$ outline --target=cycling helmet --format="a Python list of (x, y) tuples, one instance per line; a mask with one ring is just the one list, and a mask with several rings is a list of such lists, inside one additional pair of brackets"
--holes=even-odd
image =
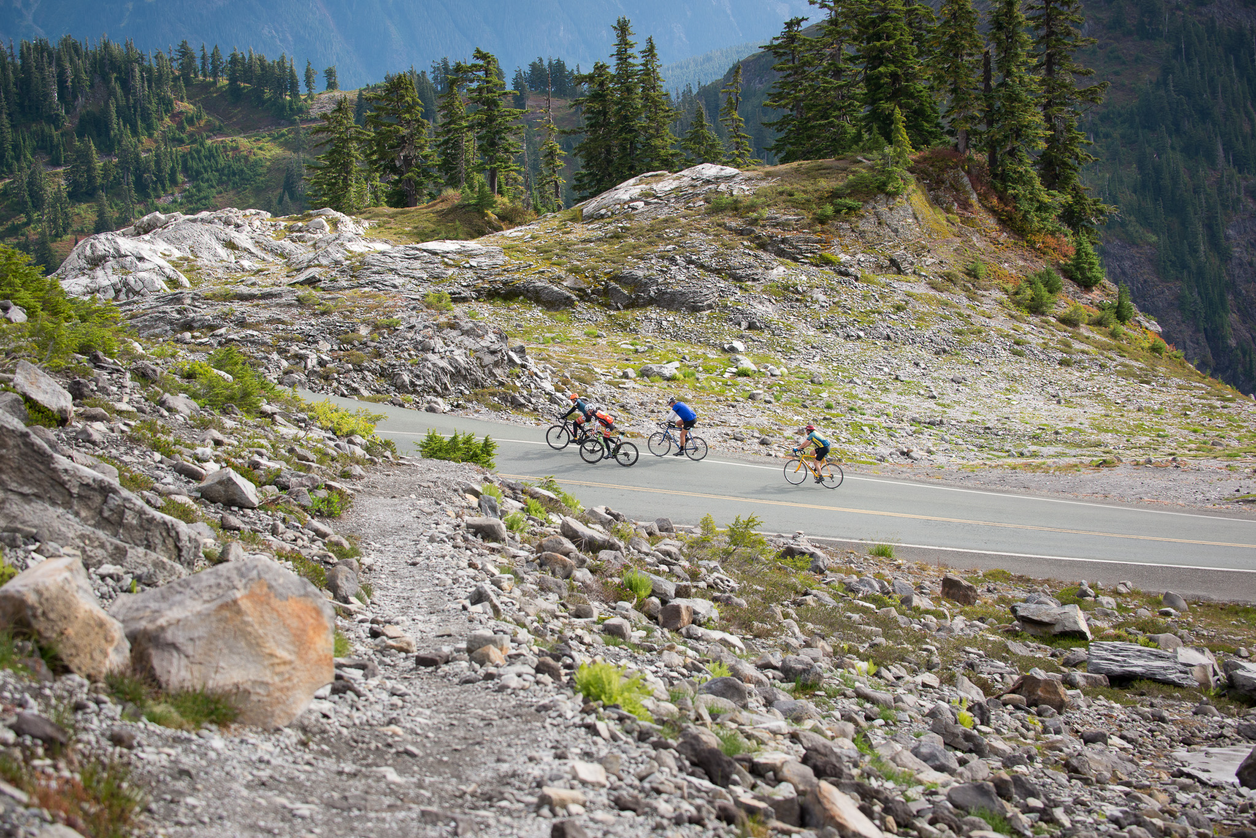
[(816, 429), (814, 425), (812, 424), (808, 424), (804, 427), (807, 432), (814, 432)]
[(674, 405), (677, 401), (676, 397), (672, 396), (668, 398), (667, 403), (670, 407), (670, 405)]
[(569, 395), (569, 400), (573, 401), (577, 401), (579, 397), (576, 393), (572, 393), (570, 394)]

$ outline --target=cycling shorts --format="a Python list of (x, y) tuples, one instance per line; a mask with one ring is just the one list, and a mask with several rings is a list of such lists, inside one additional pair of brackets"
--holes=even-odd
[(818, 461), (823, 459), (827, 456), (830, 451), (830, 446), (825, 446), (820, 448), (816, 449), (815, 455), (815, 459)]
[(696, 424), (696, 418), (692, 420), (680, 420), (680, 423), (685, 430), (692, 429)]

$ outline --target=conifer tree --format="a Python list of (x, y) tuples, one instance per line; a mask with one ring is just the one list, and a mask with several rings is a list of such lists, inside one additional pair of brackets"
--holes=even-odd
[(750, 139), (745, 130), (745, 122), (739, 112), (742, 94), (742, 65), (739, 61), (734, 67), (730, 80), (721, 92), (725, 99), (720, 113), (722, 125), (726, 128), (729, 138), (729, 150), (726, 160), (728, 165), (738, 168), (744, 168), (757, 162), (752, 155)]
[(987, 130), (983, 140), (987, 153), (992, 180), (998, 189), (1009, 198), (1024, 218), (1029, 230), (1041, 229), (1049, 224), (1055, 210), (1054, 200), (1038, 179), (1033, 155), (1042, 148), (1044, 128), (1036, 100), (1038, 86), (1031, 72), (1030, 42), (1019, 0), (998, 0), (990, 19), (990, 39), (992, 43), (991, 82), (987, 102)]
[(861, 19), (859, 48), (864, 70), (864, 127), (869, 136), (879, 136), (886, 143), (891, 142), (893, 131), (893, 113), (896, 108), (904, 119), (908, 135), (917, 147), (925, 147), (935, 144), (941, 135), (936, 104), (926, 85), (903, 0), (870, 0)]
[(210, 78), (210, 67), (209, 56), (204, 43), (202, 43), (200, 54), (199, 74), (201, 78)]
[(934, 71), (932, 75), (935, 90), (944, 106), (943, 117), (950, 135), (955, 138), (956, 148), (961, 154), (967, 153), (972, 136), (977, 131), (981, 104), (979, 75), (984, 44), (979, 29), (979, 18), (971, 0), (942, 0), (939, 10), (939, 20), (933, 34)]
[(563, 159), (565, 155), (557, 139), (558, 130), (553, 120), (552, 103), (552, 74), (546, 67), (546, 104), (544, 129), (545, 138), (540, 149), (540, 176), (537, 186), (540, 200), (539, 207), (556, 210), (563, 208), (562, 185), (566, 182), (562, 177)]
[(221, 52), (217, 44), (213, 48), (210, 57), (210, 75), (215, 85), (220, 82), (224, 68), (224, 64)]
[(462, 62), (457, 62), (444, 73), (444, 89), (440, 96), (438, 112), (439, 122), (436, 132), (436, 145), (438, 165), (447, 186), (461, 190), (466, 186), (474, 158), (474, 140), (463, 94), (463, 87), (469, 80), (471, 73), (469, 66)]
[(640, 145), (640, 171), (648, 171), (675, 168), (677, 156), (673, 148), (677, 141), (671, 130), (671, 124), (676, 118), (676, 113), (669, 101), (660, 71), (658, 54), (652, 37), (648, 37), (641, 58), (640, 84), (642, 111), (642, 123)]
[(578, 194), (584, 197), (593, 196), (617, 184), (615, 177), (617, 154), (614, 130), (613, 81), (609, 66), (602, 62), (596, 62), (590, 73), (577, 75), (577, 83), (585, 87), (586, 95), (572, 101), (572, 107), (580, 112), (582, 120), (582, 138), (574, 149), (581, 162), (581, 167), (573, 176), (573, 186)]
[(317, 74), (311, 62), (307, 59), (307, 64), (304, 73), (304, 81), (307, 97), (312, 101), (314, 96), (315, 88), (317, 81)]
[(429, 124), (423, 117), (423, 110), (410, 74), (387, 75), (381, 89), (369, 92), (366, 97), (372, 109), (366, 117), (366, 126), (371, 132), (371, 166), (385, 184), (387, 204), (391, 206), (415, 207), (435, 179), (433, 171), (435, 162), (428, 143)]
[[(774, 130), (778, 136), (768, 148), (782, 163), (822, 156), (816, 153), (823, 143), (811, 115), (809, 106), (816, 98), (813, 88), (820, 84), (819, 69), (823, 59), (816, 40), (802, 34), (802, 25), (807, 18), (796, 17), (786, 20), (783, 32), (763, 48), (776, 58), (773, 68), (777, 75), (764, 106), (783, 112), (776, 119), (764, 121), (764, 125)], [(692, 158), (694, 152), (686, 150)], [(705, 121), (704, 114), (698, 114)]]
[(100, 169), (98, 157), (92, 139), (88, 137), (80, 140), (75, 146), (73, 159), (69, 171), (69, 177), (71, 184), (71, 192), (76, 197), (84, 199), (93, 199), (100, 186)]
[(1118, 296), (1115, 304), (1113, 308), (1113, 312), (1118, 322), (1123, 324), (1128, 322), (1133, 318), (1135, 311), (1131, 298), (1130, 292), (1127, 286), (1122, 282), (1118, 288)]
[(339, 89), (336, 67), (333, 65), (324, 69), (325, 87), (325, 91), (334, 91)]
[(478, 159), (474, 169), (483, 173), (489, 192), (495, 196), (505, 194), (505, 187), (510, 177), (518, 174), (518, 167), (515, 160), (521, 149), (519, 120), (524, 111), (507, 106), (506, 98), (511, 95), (507, 90), (496, 58), (485, 50), (477, 49), (473, 53), (474, 63), (470, 66), (475, 80), (468, 96), (477, 109), (471, 115)]
[(97, 196), (96, 209), (96, 215), (93, 232), (97, 234), (114, 230), (113, 218), (106, 195), (102, 190)]
[(706, 163), (721, 163), (727, 154), (719, 138), (711, 128), (707, 120), (704, 108), (700, 100), (695, 102), (694, 113), (690, 128), (680, 143), (681, 150), (686, 154), (691, 165)]
[(821, 25), (821, 35), (818, 45), (822, 51), (823, 60), (817, 82), (813, 87), (806, 106), (808, 123), (818, 139), (812, 157), (831, 157), (850, 152), (859, 146), (862, 140), (863, 74), (855, 52), (859, 39), (856, 24), (864, 14), (864, 0), (814, 0), (815, 5), (829, 13)]
[(1105, 278), (1105, 274), (1098, 257), (1087, 233), (1082, 231), (1073, 233), (1074, 253), (1068, 264), (1067, 272), (1072, 280), (1081, 287), (1089, 289), (1097, 286), (1102, 283)]
[(179, 76), (185, 87), (195, 80), (197, 73), (197, 63), (195, 53), (185, 38), (179, 45), (176, 51), (174, 63), (177, 68)]
[(615, 150), (614, 179), (616, 183), (624, 181), (644, 171), (641, 166), (641, 134), (642, 104), (641, 69), (637, 62), (634, 50), (636, 45), (632, 38), (630, 19), (620, 16), (614, 25), (615, 41), (612, 109)]
[(322, 116), (322, 124), (310, 130), (310, 134), (326, 138), (318, 146), (324, 150), (311, 165), (312, 172), (309, 177), (309, 192), (312, 207), (328, 207), (350, 215), (367, 206), (368, 195), (367, 180), (368, 173), (364, 164), (363, 147), (370, 135), (354, 123), (352, 108), (347, 97), (341, 97), (331, 111)]

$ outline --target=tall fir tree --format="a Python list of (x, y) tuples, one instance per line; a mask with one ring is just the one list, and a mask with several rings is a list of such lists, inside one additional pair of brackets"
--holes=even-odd
[(857, 24), (864, 14), (864, 0), (809, 0), (828, 14), (821, 24), (819, 45), (823, 60), (816, 84), (812, 86), (806, 107), (808, 122), (818, 138), (813, 157), (833, 157), (855, 150), (862, 142), (863, 72), (858, 63), (857, 49), (859, 40)]
[(475, 136), (477, 159), (475, 170), (483, 174), (489, 191), (494, 196), (506, 194), (506, 186), (518, 173), (519, 168), (515, 160), (521, 150), (519, 119), (524, 111), (507, 106), (507, 98), (511, 95), (506, 88), (497, 59), (492, 54), (477, 48), (473, 54), (474, 62), (471, 66), (474, 82), (469, 93), (469, 99), (476, 109), (471, 115), (471, 123)]
[(352, 107), (347, 97), (341, 97), (331, 111), (321, 116), (322, 123), (309, 131), (311, 135), (325, 138), (318, 144), (322, 151), (310, 167), (312, 171), (309, 177), (309, 196), (313, 207), (328, 207), (347, 214), (355, 213), (367, 206), (369, 172), (365, 164), (364, 146), (369, 140), (369, 134), (354, 123)]
[(706, 163), (721, 163), (725, 159), (726, 151), (718, 136), (711, 128), (701, 101), (695, 101), (694, 112), (690, 128), (680, 143), (681, 150), (686, 154), (691, 165)]
[(312, 101), (313, 99), (317, 82), (317, 74), (313, 66), (311, 61), (307, 60), (303, 78), (306, 90), (307, 97)]
[(210, 55), (210, 76), (215, 86), (220, 82), (224, 69), (224, 61), (220, 49), (216, 43)]
[(774, 57), (773, 69), (777, 75), (764, 106), (781, 112), (781, 116), (763, 123), (776, 132), (776, 138), (768, 148), (782, 163), (824, 156), (817, 153), (823, 142), (810, 111), (809, 104), (816, 97), (812, 88), (820, 84), (819, 71), (824, 58), (816, 40), (803, 34), (802, 27), (807, 18), (795, 17), (786, 21), (782, 33), (762, 48)]
[(70, 168), (68, 173), (70, 181), (72, 196), (86, 200), (92, 200), (100, 188), (100, 166), (95, 147), (90, 137), (86, 137), (76, 143)]
[(677, 141), (670, 128), (677, 115), (664, 88), (664, 81), (661, 75), (658, 53), (652, 37), (648, 37), (641, 55), (640, 85), (642, 112), (642, 123), (640, 143), (640, 170), (645, 171), (676, 168), (676, 156), (674, 148)]
[(900, 110), (909, 137), (916, 147), (927, 147), (936, 143), (941, 137), (940, 123), (935, 101), (927, 86), (903, 0), (869, 0), (860, 21), (860, 38), (859, 55), (864, 69), (864, 122), (866, 133), (887, 143), (892, 142), (894, 109)]
[(572, 105), (581, 115), (580, 139), (575, 148), (575, 154), (580, 158), (581, 167), (573, 177), (573, 186), (579, 196), (588, 197), (598, 194), (617, 184), (616, 176), (617, 149), (614, 128), (614, 80), (608, 65), (603, 62), (595, 62), (593, 69), (587, 74), (577, 75), (577, 81), (585, 90), (585, 95), (572, 101)]
[(745, 129), (745, 122), (740, 113), (742, 97), (742, 63), (738, 62), (734, 67), (729, 82), (721, 91), (724, 101), (720, 114), (722, 124), (728, 133), (729, 150), (726, 160), (728, 165), (738, 168), (744, 168), (757, 162), (753, 157), (750, 138)]
[(1076, 230), (1085, 227), (1094, 228), (1101, 224), (1109, 209), (1089, 195), (1080, 178), (1081, 170), (1096, 158), (1088, 149), (1092, 144), (1079, 126), (1081, 115), (1101, 102), (1108, 85), (1107, 81), (1083, 86), (1078, 80), (1093, 76), (1094, 70), (1080, 65), (1076, 59), (1077, 50), (1095, 43), (1095, 39), (1082, 37), (1080, 30), (1085, 21), (1081, 0), (1029, 0), (1026, 15), (1034, 36), (1037, 73), (1041, 81), (1040, 104), (1046, 131), (1043, 149), (1037, 160), (1039, 177), (1045, 188), (1059, 192), (1064, 198), (1063, 214), (1067, 224)]
[(1039, 86), (1031, 71), (1033, 59), (1030, 53), (1031, 42), (1019, 0), (998, 0), (991, 15), (989, 37), (992, 44), (989, 91), (987, 95), (987, 131), (983, 138), (992, 179), (997, 188), (1008, 197), (1022, 215), (1029, 230), (1039, 230), (1048, 225), (1055, 211), (1055, 199), (1043, 186), (1037, 174), (1034, 156), (1042, 148), (1045, 131), (1037, 101)]
[(557, 138), (558, 132), (553, 117), (552, 101), (553, 95), (552, 73), (546, 67), (546, 98), (545, 121), (543, 127), (545, 137), (540, 149), (540, 175), (537, 185), (540, 208), (555, 210), (563, 208), (562, 186), (565, 182), (562, 176), (563, 162), (565, 154)]
[(438, 165), (447, 186), (461, 190), (466, 186), (474, 159), (474, 139), (464, 97), (464, 87), (471, 78), (470, 66), (458, 61), (443, 73), (444, 87), (440, 97), (438, 109), (439, 120), (436, 132), (436, 146)]
[(423, 109), (410, 73), (387, 75), (381, 87), (365, 94), (371, 109), (366, 118), (366, 127), (371, 133), (370, 151), (372, 167), (384, 183), (387, 205), (399, 207), (416, 207), (435, 180), (434, 167), (435, 161), (428, 143), (429, 123), (423, 116)]
[(981, 108), (980, 79), (982, 54), (984, 43), (979, 30), (979, 18), (971, 0), (942, 0), (939, 8), (938, 22), (933, 35), (933, 51), (934, 59), (932, 76), (935, 93), (943, 104), (943, 117), (948, 132), (955, 140), (955, 147), (962, 154), (967, 152), (974, 134), (978, 131)]
[(93, 232), (97, 234), (105, 232), (111, 232), (114, 228), (114, 222), (112, 213), (110, 209), (108, 200), (104, 191), (100, 191), (97, 195), (96, 206), (96, 215)]
[(325, 91), (334, 91), (339, 89), (336, 65), (332, 65), (324, 69)]
[(620, 16), (614, 26), (615, 38), (612, 110), (615, 141), (615, 153), (614, 176), (616, 182), (627, 180), (643, 171), (641, 164), (641, 136), (642, 104), (641, 69), (634, 51), (636, 44), (632, 39), (633, 34), (629, 18)]

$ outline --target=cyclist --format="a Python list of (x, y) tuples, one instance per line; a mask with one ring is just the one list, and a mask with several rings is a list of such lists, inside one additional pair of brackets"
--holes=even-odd
[[(817, 471), (825, 461), (831, 447), (829, 441), (816, 433), (816, 427), (812, 424), (808, 424), (795, 433), (807, 433), (806, 437), (800, 444), (799, 450), (811, 445), (815, 445), (815, 458)], [(823, 482), (821, 477), (817, 476), (813, 479), (818, 483)]]
[(568, 398), (572, 403), (571, 407), (566, 413), (559, 417), (560, 421), (565, 420), (574, 413), (578, 414), (574, 420), (578, 437), (582, 424), (586, 421), (592, 422), (597, 409), (592, 405), (581, 398), (575, 393), (571, 393)]
[(694, 427), (696, 423), (697, 415), (695, 411), (684, 403), (679, 401), (674, 396), (668, 398), (668, 405), (671, 411), (666, 421), (679, 429), (679, 450), (672, 456), (683, 456), (687, 442), (688, 430)]
[(609, 440), (612, 434), (618, 431), (613, 417), (603, 411), (594, 408), (593, 419), (600, 427), (604, 452), (603, 459), (612, 457)]

